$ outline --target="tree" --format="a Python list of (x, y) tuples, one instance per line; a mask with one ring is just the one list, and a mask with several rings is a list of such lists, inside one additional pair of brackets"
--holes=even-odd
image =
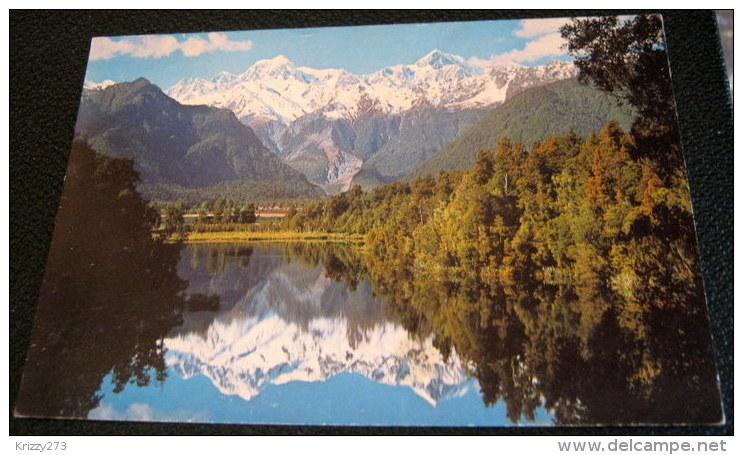
[(206, 224), (208, 221), (208, 210), (204, 207), (203, 206), (198, 209), (197, 215), (198, 217), (197, 222), (200, 224)]
[(485, 150), (481, 150), (477, 155), (474, 170), (476, 182), (481, 185), (487, 183), (493, 175), (495, 167), (494, 158), (493, 154)]
[(666, 181), (678, 170), (684, 168), (679, 142), (679, 133), (675, 112), (675, 107), (665, 44), (663, 40), (662, 19), (656, 15), (637, 15), (633, 19), (621, 22), (616, 16), (584, 19), (576, 19), (561, 28), (561, 34), (567, 41), (567, 50), (576, 57), (575, 64), (579, 70), (579, 80), (596, 86), (613, 95), (622, 102), (635, 108), (639, 114), (633, 124), (632, 131), (636, 144), (629, 151), (634, 159), (651, 158), (659, 164), (659, 172)]
[(239, 217), (238, 222), (243, 223), (255, 223), (257, 219), (256, 213), (256, 209), (255, 205), (251, 203), (243, 207), (239, 212)]
[(184, 220), (185, 208), (183, 201), (170, 203), (165, 206), (162, 218), (162, 226), (165, 233), (166, 237), (176, 236), (181, 237), (185, 235), (186, 229)]
[(636, 108), (643, 117), (666, 124), (673, 119), (674, 109), (673, 96), (665, 44), (663, 40), (661, 17), (656, 15), (637, 15), (633, 19), (622, 22), (616, 16), (582, 19), (576, 19), (561, 28), (561, 36), (567, 40), (567, 50), (576, 57), (575, 64), (579, 70), (579, 80), (583, 83), (591, 83)]
[(44, 282), (41, 291), (22, 384), (17, 403), (17, 412), (30, 416), (85, 418), (99, 403), (102, 397), (99, 390), (105, 377), (114, 384), (114, 392), (121, 391), (128, 383), (142, 386), (154, 381), (163, 381), (167, 375), (163, 338), (175, 327), (182, 323), (183, 293), (189, 284), (176, 274), (181, 245), (165, 242), (151, 234), (158, 224), (158, 213), (135, 189), (140, 175), (134, 170), (134, 160), (108, 157), (97, 153), (85, 141), (74, 140), (67, 177), (56, 224), (54, 241), (50, 248)]
[(342, 193), (327, 200), (324, 206), (324, 216), (323, 225), (325, 230), (331, 230), (335, 225), (336, 220), (349, 209), (350, 203), (348, 193)]

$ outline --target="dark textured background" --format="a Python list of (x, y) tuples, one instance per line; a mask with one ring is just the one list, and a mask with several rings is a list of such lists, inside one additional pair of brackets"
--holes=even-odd
[(596, 14), (602, 11), (529, 11), (219, 11), (66, 11), (10, 12), (10, 435), (71, 434), (121, 435), (140, 434), (178, 435), (189, 434), (282, 434), (481, 434), (642, 435), (651, 434), (720, 435), (733, 434), (733, 136), (732, 109), (714, 14), (710, 11), (680, 11), (664, 12), (669, 54), (695, 214), (727, 422), (725, 426), (558, 428), (534, 429), (360, 428), (124, 423), (12, 418), (12, 413), (24, 365), (24, 359), (60, 195), (82, 87), (90, 41), (92, 36), (247, 29), (537, 17)]

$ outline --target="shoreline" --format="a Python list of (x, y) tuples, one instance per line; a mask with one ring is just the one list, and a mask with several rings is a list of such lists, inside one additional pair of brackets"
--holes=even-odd
[(191, 232), (183, 240), (185, 244), (205, 243), (248, 242), (302, 241), (331, 242), (351, 243), (360, 244), (365, 242), (365, 235), (358, 234), (315, 232), (292, 232), (288, 231), (272, 232), (251, 232), (229, 231), (222, 231), (218, 232)]

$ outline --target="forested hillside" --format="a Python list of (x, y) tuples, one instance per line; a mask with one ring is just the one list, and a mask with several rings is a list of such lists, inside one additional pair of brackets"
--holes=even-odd
[(521, 142), (528, 148), (533, 143), (554, 135), (562, 134), (570, 129), (583, 136), (598, 130), (608, 121), (616, 119), (623, 128), (627, 128), (632, 122), (631, 108), (620, 108), (616, 99), (606, 93), (579, 83), (573, 78), (526, 90), (514, 96), (496, 108), (417, 168), (413, 175), (436, 175), (440, 170), (465, 169), (474, 165), (476, 155), (480, 150), (494, 151), (500, 138), (506, 137), (515, 142)]
[(358, 183), (365, 187), (370, 176), (378, 172), (381, 176), (380, 182), (389, 182), (398, 180), (405, 177), (426, 160), (471, 126), (484, 115), (486, 111), (473, 109), (458, 111), (451, 111), (440, 109), (426, 108), (400, 116), (399, 133), (387, 141), (382, 148), (364, 162), (358, 174), (354, 176), (353, 183)]

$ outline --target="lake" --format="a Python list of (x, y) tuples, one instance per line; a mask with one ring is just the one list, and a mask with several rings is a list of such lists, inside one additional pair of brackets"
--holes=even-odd
[(484, 426), (679, 423), (720, 421), (719, 392), (703, 307), (681, 293), (669, 292), (664, 305), (637, 309), (634, 300), (610, 289), (549, 279), (524, 279), (509, 285), (492, 277), (490, 271), (452, 267), (426, 268), (426, 264), (387, 261), (362, 247), (321, 242), (285, 243), (176, 244), (153, 242), (146, 232), (134, 243), (126, 234), (91, 243), (92, 232), (51, 250), (16, 413), (25, 416), (113, 420), (261, 424), (403, 426)]
[(141, 384), (130, 380), (124, 387), (116, 386), (112, 372), (106, 375), (97, 394), (101, 399), (87, 415), (89, 419), (141, 420), (273, 424), (361, 425), (496, 426), (519, 424), (550, 425), (553, 416), (540, 406), (530, 419), (509, 420), (505, 402), (484, 403), (480, 382), (472, 374), (474, 366), (459, 356), (455, 349), (439, 350), (435, 335), (410, 332), (389, 310), (387, 299), (376, 292), (353, 246), (322, 244), (260, 244), (187, 245), (181, 250), (176, 274), (188, 283), (184, 292), (189, 298), (180, 324), (170, 329), (162, 340), (164, 367), (158, 380), (150, 370), (151, 380)]

